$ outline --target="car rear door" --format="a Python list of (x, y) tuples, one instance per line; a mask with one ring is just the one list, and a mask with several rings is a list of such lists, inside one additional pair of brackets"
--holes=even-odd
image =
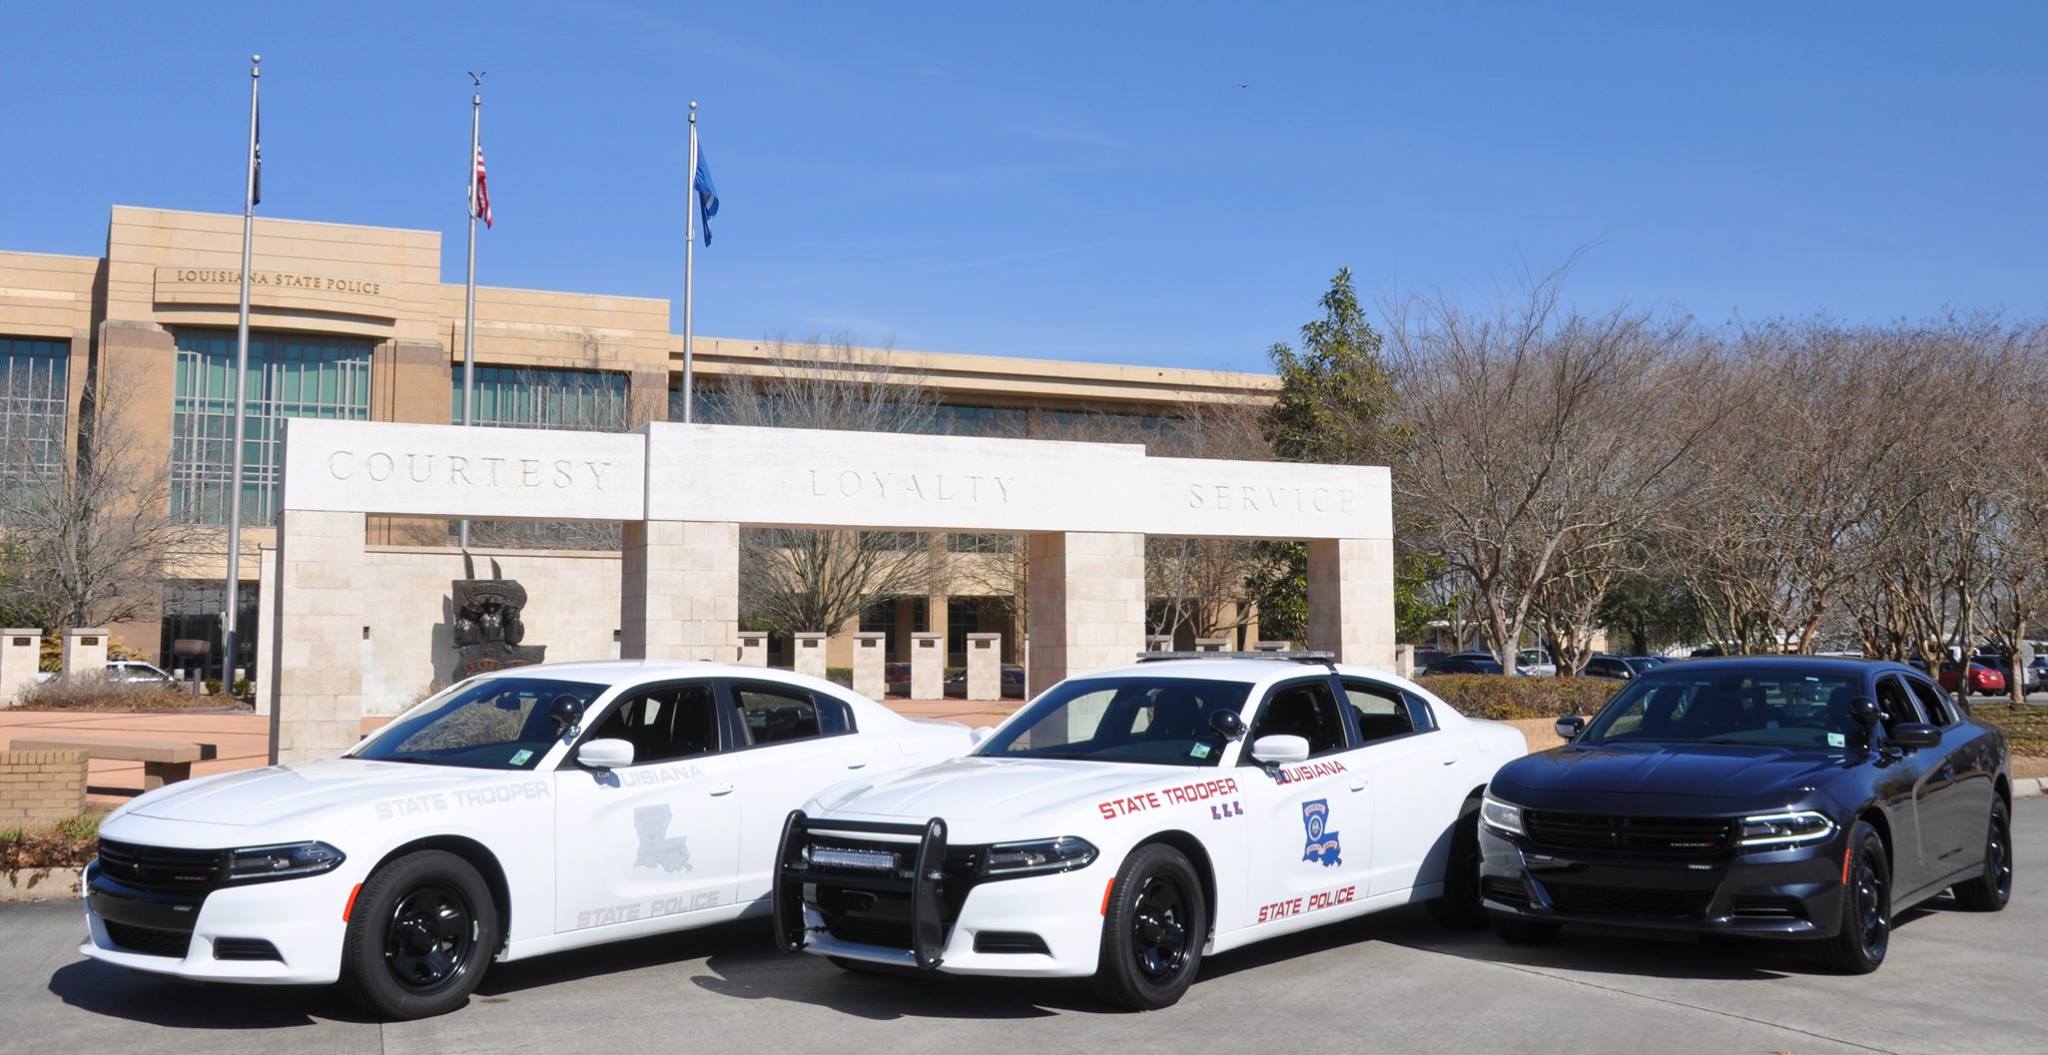
[(1361, 759), (1373, 782), (1371, 855), (1364, 895), (1376, 895), (1440, 881), (1449, 856), (1450, 839), (1468, 790), (1485, 783), (1484, 776), (1469, 776), (1461, 745), (1440, 731), (1427, 702), (1392, 685), (1365, 677), (1344, 676), (1340, 680)]
[(742, 903), (764, 902), (769, 894), (781, 832), (788, 814), (829, 786), (861, 774), (876, 762), (877, 740), (858, 731), (851, 708), (830, 693), (771, 680), (720, 679), (721, 704), (735, 732), (733, 750), (737, 776), (746, 786), (740, 833), (737, 895)]

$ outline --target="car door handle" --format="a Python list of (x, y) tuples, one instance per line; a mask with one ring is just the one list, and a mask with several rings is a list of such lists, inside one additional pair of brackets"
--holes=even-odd
[(850, 770), (856, 770), (865, 768), (868, 763), (864, 761), (848, 763), (846, 768)]
[(1368, 782), (1363, 779), (1359, 779), (1350, 784), (1350, 790), (1354, 792), (1361, 792), (1365, 790)]
[(732, 793), (735, 789), (733, 785), (727, 784), (714, 786), (709, 792), (709, 795), (713, 797), (721, 797)]

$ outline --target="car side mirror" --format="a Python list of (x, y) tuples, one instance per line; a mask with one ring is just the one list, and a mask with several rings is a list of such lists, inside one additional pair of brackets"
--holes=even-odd
[(633, 743), (623, 739), (601, 738), (587, 741), (578, 748), (576, 758), (577, 764), (590, 769), (602, 771), (630, 766), (634, 759), (635, 752)]
[(1261, 764), (1278, 765), (1302, 762), (1309, 757), (1310, 745), (1306, 738), (1294, 735), (1276, 734), (1261, 737), (1252, 744), (1252, 758)]
[(1565, 716), (1557, 719), (1554, 726), (1555, 735), (1568, 742), (1575, 740), (1586, 728), (1586, 719), (1580, 716)]
[(1867, 728), (1875, 727), (1881, 721), (1882, 713), (1875, 700), (1868, 698), (1857, 698), (1850, 703), (1849, 713), (1852, 718)]
[(1889, 743), (1906, 749), (1930, 748), (1938, 746), (1941, 740), (1941, 730), (1934, 725), (1923, 723), (1898, 723), (1889, 730), (1887, 738)]
[(1246, 727), (1241, 715), (1234, 710), (1220, 709), (1210, 713), (1208, 723), (1211, 730), (1228, 742), (1240, 739), (1246, 734)]

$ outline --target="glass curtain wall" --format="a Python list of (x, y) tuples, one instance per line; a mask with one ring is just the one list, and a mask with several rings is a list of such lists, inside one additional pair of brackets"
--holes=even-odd
[(7, 517), (7, 496), (21, 496), (32, 480), (45, 479), (62, 468), (65, 443), (68, 397), (69, 340), (0, 337), (0, 519)]

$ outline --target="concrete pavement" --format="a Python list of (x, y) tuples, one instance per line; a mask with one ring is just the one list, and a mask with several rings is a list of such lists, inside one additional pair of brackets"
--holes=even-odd
[(0, 1052), (205, 1049), (218, 1055), (279, 1051), (424, 1053), (686, 1049), (744, 1053), (1118, 1050), (1350, 1052), (1568, 1051), (1585, 1054), (2039, 1051), (2044, 1033), (2040, 968), (2048, 931), (2048, 801), (2035, 797), (2016, 805), (2017, 887), (2012, 906), (1995, 916), (1941, 907), (1906, 914), (1882, 972), (1862, 979), (1830, 975), (1787, 946), (1705, 945), (1572, 930), (1553, 948), (1510, 948), (1483, 934), (1443, 933), (1419, 910), (1401, 910), (1265, 944), (1212, 960), (1180, 1006), (1143, 1016), (1108, 1012), (1081, 985), (846, 975), (819, 958), (785, 956), (769, 949), (765, 923), (747, 923), (496, 967), (468, 1008), (435, 1020), (389, 1025), (365, 1022), (333, 991), (199, 988), (126, 973), (86, 961), (74, 952), (83, 930), (76, 903), (0, 907)]

